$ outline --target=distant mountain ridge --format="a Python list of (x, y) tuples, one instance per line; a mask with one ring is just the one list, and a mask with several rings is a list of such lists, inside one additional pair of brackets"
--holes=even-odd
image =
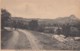
[[(75, 15), (71, 15), (67, 17), (61, 17), (54, 19), (37, 19), (33, 18), (36, 20), (38, 20), (39, 24), (68, 24), (66, 23), (73, 24), (78, 24), (80, 22), (80, 18), (79, 20)], [(33, 19), (22, 18), (18, 17), (12, 17), (12, 19), (16, 20), (20, 20), (26, 23), (27, 22), (33, 20)]]
[(54, 19), (46, 19), (40, 20), (39, 19), (40, 23), (45, 24), (43, 23), (48, 24), (66, 24), (67, 23), (72, 24), (76, 24), (80, 22), (80, 18), (79, 20), (75, 15), (72, 15), (68, 17), (62, 17)]

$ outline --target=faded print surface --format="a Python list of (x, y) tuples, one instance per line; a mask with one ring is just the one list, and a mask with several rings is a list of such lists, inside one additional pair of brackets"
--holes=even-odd
[(37, 50), (35, 51), (42, 50), (47, 50), (45, 51), (50, 50), (80, 50), (80, 0), (2, 0), (1, 3), (1, 14), (0, 12), (1, 16), (1, 49), (4, 50), (8, 49), (9, 50)]

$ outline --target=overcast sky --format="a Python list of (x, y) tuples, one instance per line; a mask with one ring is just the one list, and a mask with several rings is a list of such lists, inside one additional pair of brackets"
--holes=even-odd
[(12, 15), (13, 16), (23, 17), (28, 18), (54, 18), (68, 16), (72, 14), (77, 15), (75, 16), (80, 17), (80, 0), (2, 0), (1, 3), (2, 8), (4, 8), (8, 10)]

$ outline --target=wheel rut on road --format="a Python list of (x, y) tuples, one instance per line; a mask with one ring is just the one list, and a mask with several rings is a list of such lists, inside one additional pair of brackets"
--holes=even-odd
[(23, 49), (27, 49), (38, 50), (42, 50), (43, 48), (43, 47), (40, 43), (40, 41), (36, 38), (35, 34), (34, 36), (32, 32), (31, 34), (31, 32), (27, 30), (17, 29), (18, 30), (13, 30), (12, 33), (12, 37), (8, 40), (7, 41), (4, 47), (4, 49), (12, 49), (16, 50)]
[(33, 50), (41, 50), (42, 48), (43, 47), (39, 44), (39, 40), (30, 32), (25, 30), (18, 30), (24, 33), (28, 39)]
[(31, 49), (31, 47), (29, 41), (26, 36), (23, 32), (18, 31), (18, 28), (17, 30), (13, 30), (12, 35), (12, 37), (8, 40), (7, 41), (4, 47), (2, 48), (5, 49), (11, 49), (18, 50), (23, 49), (27, 49), (27, 50)]
[(18, 31), (19, 35), (19, 37), (16, 47), (15, 45), (16, 49), (27, 49), (27, 50), (31, 49), (31, 47), (29, 41), (26, 36), (23, 32)]
[(17, 31), (13, 31), (13, 35), (7, 42), (4, 48), (7, 49), (15, 49), (15, 45), (16, 45), (19, 38), (19, 33)]

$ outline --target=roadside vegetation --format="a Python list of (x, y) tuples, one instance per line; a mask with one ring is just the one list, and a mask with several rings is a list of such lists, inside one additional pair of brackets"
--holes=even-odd
[(12, 31), (10, 30), (6, 30), (5, 27), (7, 25), (7, 21), (8, 23), (11, 17), (11, 14), (6, 10), (5, 9), (1, 9), (1, 47), (3, 50), (3, 46), (6, 44), (7, 40), (9, 40), (12, 35)]

